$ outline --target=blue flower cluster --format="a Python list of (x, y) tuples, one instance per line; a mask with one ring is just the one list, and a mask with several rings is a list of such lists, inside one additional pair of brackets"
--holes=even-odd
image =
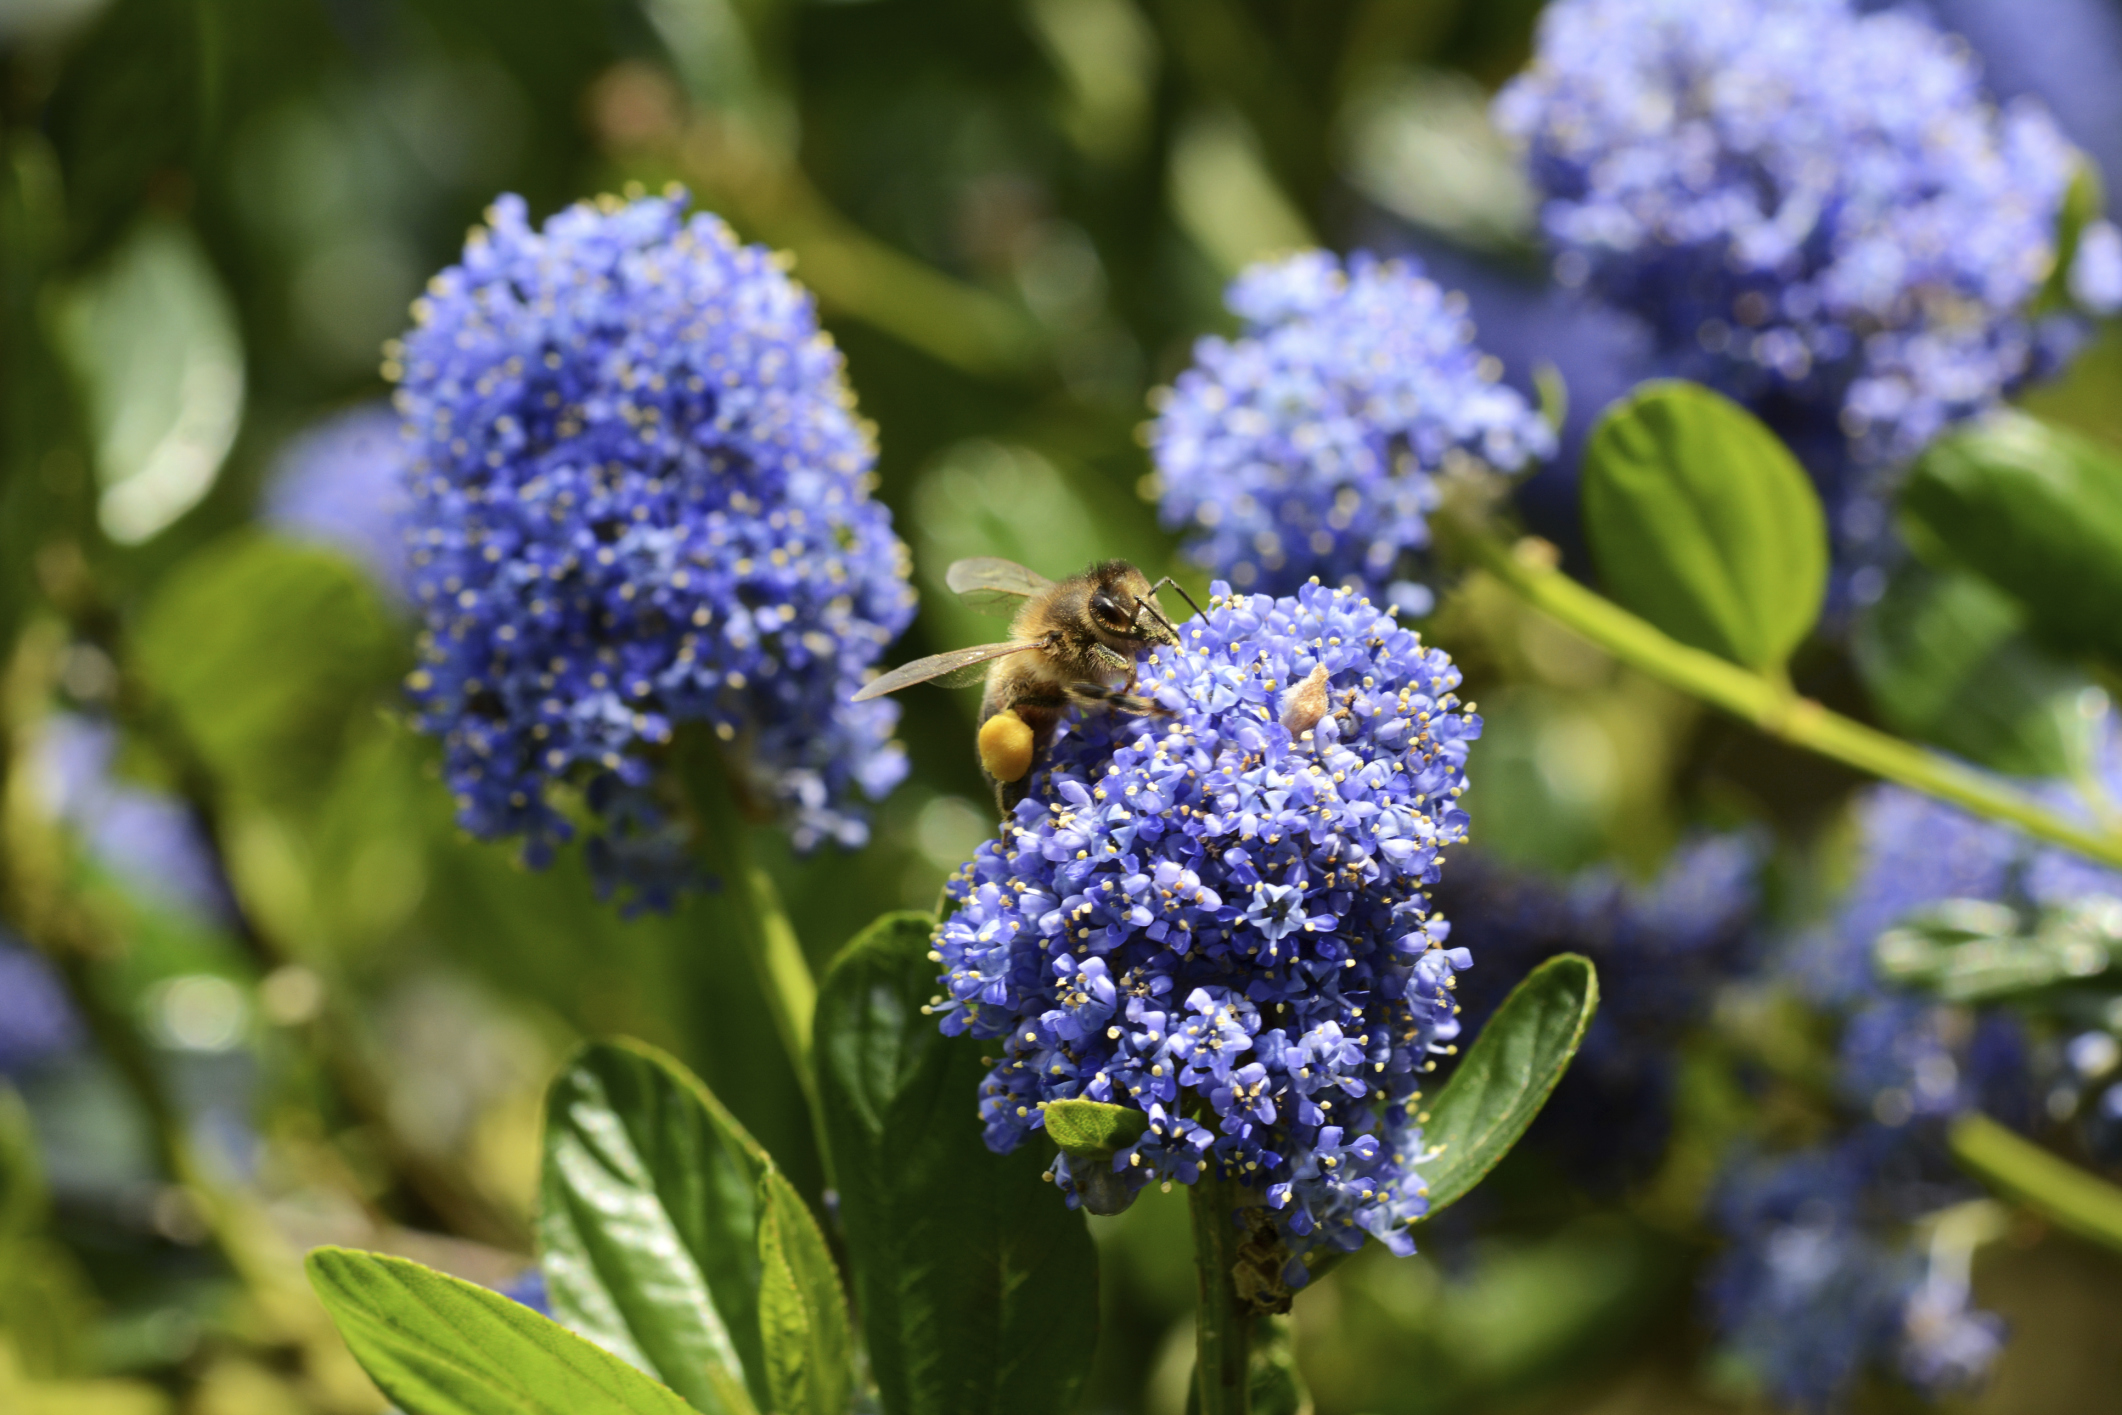
[[(1970, 1009), (1886, 990), (1874, 978), (1872, 962), (1877, 937), (1916, 911), (1948, 899), (1983, 900), (2032, 912), (2098, 895), (2122, 897), (2122, 876), (1898, 786), (1879, 786), (1861, 796), (1855, 813), (1863, 846), (1858, 872), (1831, 926), (1802, 941), (1793, 960), (1800, 983), (1843, 1019), (1836, 1071), (1837, 1128), (1821, 1145), (1792, 1155), (1745, 1161), (1728, 1174), (1718, 1222), (1733, 1243), (1712, 1281), (1713, 1305), (1726, 1338), (1786, 1400), (1813, 1408), (1833, 1404), (1869, 1366), (1891, 1369), (1922, 1390), (1938, 1391), (1978, 1380), (2002, 1348), (2002, 1322), (1969, 1306), (1965, 1254), (1934, 1238), (1928, 1261), (1919, 1261), (1907, 1247), (1909, 1226), (1978, 1193), (1949, 1157), (1943, 1131), (1952, 1118), (1978, 1111), (2021, 1129), (2031, 1124), (2038, 1091), (2051, 1118), (2062, 1120), (2078, 1103), (2080, 1085), (2111, 1077), (2122, 1051), (2108, 1031), (2084, 1032), (2065, 1049), (2070, 1075), (2048, 1076), (2019, 1016), (1998, 1008)], [(2109, 732), (2094, 772), (2110, 793), (2122, 787), (2122, 739)], [(2083, 811), (2075, 787), (2041, 786), (2059, 808)], [(2096, 1132), (2104, 1123), (2105, 1093), (2084, 1120)]]
[[(1181, 648), (1152, 650), (1140, 681), (1166, 715), (1083, 719), (1058, 741), (1039, 787), (948, 887), (958, 906), (936, 936), (944, 991), (935, 1004), (943, 1029), (999, 1041), (980, 1101), (989, 1146), (1007, 1152), (1042, 1127), (1042, 1103), (1080, 1097), (1141, 1108), (1149, 1130), (1112, 1162), (1131, 1193), (1153, 1179), (1193, 1184), (1207, 1166), (1242, 1183), (1293, 1251), (1357, 1248), (1367, 1232), (1400, 1254), (1413, 1249), (1406, 1226), (1424, 1212), (1418, 1104), (1423, 1075), (1458, 1033), (1453, 975), (1471, 962), (1430, 902), (1445, 848), (1465, 838), (1464, 756), (1481, 723), (1452, 693), (1460, 678), (1448, 657), (1349, 590), (1306, 586), (1293, 597), (1241, 596), (1219, 581), (1205, 616), (1180, 626)], [(1074, 1203), (1079, 1179), (1064, 1156), (1054, 1175)], [(1283, 1279), (1301, 1284), (1304, 1266), (1292, 1258)]]
[(0, 934), (0, 1077), (19, 1074), (75, 1049), (84, 1040), (84, 1031), (55, 972), (44, 959), (4, 934)]
[(295, 437), (275, 460), (260, 513), (265, 523), (291, 538), (322, 543), (343, 551), (365, 569), (374, 583), (396, 600), (411, 597), (404, 521), (410, 505), (407, 488), (408, 450), (400, 417), (387, 405), (379, 402), (355, 407), (324, 420)]
[(1836, 1408), (1872, 1365), (1895, 1371), (1918, 1390), (1936, 1395), (1981, 1379), (2001, 1351), (2006, 1331), (1998, 1317), (1971, 1307), (1968, 1277), (1972, 1246), (1937, 1223), (1927, 1260), (1890, 1235), (1916, 1204), (1934, 1209), (1966, 1196), (1966, 1191), (1907, 1177), (1907, 1157), (1886, 1133), (1875, 1126), (1836, 1145), (1747, 1164), (1728, 1177), (1718, 1203), (1717, 1221), (1735, 1243), (1711, 1275), (1707, 1297), (1729, 1348), (1753, 1369), (1780, 1404), (1815, 1411)]
[(891, 702), (846, 703), (914, 610), (905, 553), (869, 486), (874, 448), (809, 298), (769, 250), (738, 245), (727, 226), (675, 197), (574, 205), (534, 231), (520, 199), (506, 196), (415, 307), (417, 325), (392, 352), (398, 408), (412, 428), (410, 554), (414, 595), (427, 625), (410, 685), (422, 726), (442, 737), (461, 823), (479, 837), (525, 836), (527, 859), (540, 865), (571, 832), (552, 786), (577, 781), (601, 827), (588, 856), (603, 885), (632, 884), (654, 905), (686, 878), (680, 830), (657, 795), (656, 758), (682, 723), (702, 723), (720, 739), (743, 791), (784, 818), (798, 848), (867, 838), (859, 798), (881, 798), (906, 772)]
[(1999, 111), (1984, 99), (1973, 54), (1911, 7), (1862, 12), (1847, 0), (1562, 0), (1543, 11), (1534, 63), (1497, 98), (1497, 123), (1526, 146), (1558, 279), (1636, 313), (1651, 325), (1664, 367), (1731, 392), (1775, 422), (1822, 480), (1845, 540), (1862, 545), (1884, 534), (1875, 473), (1910, 456), (1950, 422), (1986, 408), (2038, 366), (2042, 336), (2026, 311), (2056, 262), (2057, 218), (2078, 157), (2043, 109), (2029, 99)]
[(1603, 999), (1576, 1058), (1528, 1140), (1563, 1152), (1573, 1177), (1598, 1188), (1639, 1177), (1662, 1158), (1671, 1126), (1676, 1050), (1687, 1035), (1707, 1022), (1720, 984), (1748, 964), (1760, 900), (1761, 846), (1749, 837), (1703, 836), (1683, 844), (1649, 884), (1636, 884), (1601, 865), (1563, 882), (1496, 864), (1476, 854), (1461, 859), (1434, 892), (1435, 904), (1453, 920), (1459, 936), (1479, 943), (1483, 965), (1459, 990), (1466, 1023), (1475, 1029), (1502, 1001), (1510, 986), (1545, 959), (1566, 950), (1586, 954), (1597, 966)]
[(1195, 365), (1164, 395), (1151, 434), (1165, 524), (1186, 531), (1190, 554), (1241, 590), (1288, 595), (1313, 577), (1426, 613), (1430, 592), (1403, 580), (1430, 539), (1427, 517), (1438, 501), (1437, 475), (1460, 463), (1480, 462), (1511, 471), (1554, 452), (1553, 432), (1518, 392), (1498, 382), (1502, 367), (1475, 347), (1463, 297), (1448, 294), (1408, 263), (1354, 255), (1345, 269), (1329, 252), (1311, 251), (1253, 267), (1232, 283), (1226, 303), (1246, 324), (1239, 339), (1203, 338), (1195, 348)]
[(212, 846), (184, 803), (155, 789), (123, 780), (115, 771), (121, 736), (113, 723), (82, 715), (58, 712), (45, 721), (33, 762), (54, 815), (76, 834), (90, 859), (146, 901), (179, 908), (206, 922), (227, 919), (233, 908), (221, 867)]

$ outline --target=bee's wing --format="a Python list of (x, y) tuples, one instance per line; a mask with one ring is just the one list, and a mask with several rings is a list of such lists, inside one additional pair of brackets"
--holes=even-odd
[(957, 650), (930, 656), (901, 666), (865, 685), (851, 700), (859, 703), (912, 685), (959, 672), (997, 658), (1041, 648), (1039, 641), (1010, 641)]
[(1053, 581), (1015, 562), (999, 557), (974, 557), (954, 562), (946, 571), (946, 585), (970, 607), (997, 614), (1012, 614), (1025, 598), (1052, 585)]

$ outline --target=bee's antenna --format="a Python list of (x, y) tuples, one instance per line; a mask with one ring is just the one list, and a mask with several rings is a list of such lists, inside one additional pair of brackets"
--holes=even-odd
[[(1173, 577), (1167, 576), (1150, 586), (1150, 595), (1156, 594), (1159, 589), (1169, 586), (1185, 601), (1196, 616), (1200, 616), (1202, 612), (1199, 607)], [(1168, 621), (1163, 621), (1166, 628), (1173, 628)], [(1159, 615), (1161, 621), (1163, 616)]]
[(1140, 617), (1145, 613), (1151, 615), (1176, 641), (1177, 637), (1176, 630), (1167, 618), (1147, 600), (1139, 598), (1135, 600), (1136, 608), (1135, 618), (1138, 625)]

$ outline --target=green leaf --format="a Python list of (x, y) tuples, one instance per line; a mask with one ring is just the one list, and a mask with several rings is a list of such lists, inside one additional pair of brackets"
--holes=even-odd
[(2002, 773), (2032, 777), (2065, 777), (2085, 762), (2091, 746), (2091, 721), (2077, 707), (2091, 680), (2032, 641), (2022, 630), (2024, 614), (2013, 601), (1977, 576), (1910, 563), (1897, 571), (1882, 598), (1860, 617), (1852, 637), (1853, 658), (1881, 718), (1897, 732), (1929, 743)]
[(937, 966), (929, 957), (932, 918), (903, 912), (882, 917), (846, 948), (822, 985), (816, 1029), (820, 1089), (851, 1264), (873, 1370), (887, 1415), (1032, 1415), (1069, 1410), (1093, 1357), (1098, 1307), (1096, 1256), (1085, 1223), (1044, 1180), (1041, 1147), (1027, 1145), (1004, 1157), (985, 1147), (977, 1108), (985, 1071), (976, 1039), (943, 1037), (924, 1007), (936, 989)]
[(1598, 982), (1593, 964), (1577, 954), (1564, 954), (1548, 959), (1528, 974), (1492, 1015), (1431, 1106), (1423, 1130), (1424, 1146), (1436, 1156), (1421, 1164), (1431, 1216), (1464, 1196), (1502, 1159), (1530, 1125), (1574, 1057), (1598, 1004)]
[(2071, 268), (2078, 254), (2085, 229), (2104, 214), (2104, 191), (2098, 167), (2082, 152), (2077, 155), (2076, 169), (2057, 214), (2055, 238), (2055, 260), (2047, 280), (2031, 306), (2031, 314), (2043, 315), (2075, 306), (2070, 294), (2069, 279)]
[(1933, 442), (1909, 477), (1901, 501), (1918, 550), (1978, 574), (2026, 607), (2034, 634), (2064, 651), (2095, 650), (2122, 661), (2122, 545), (2122, 453), (2022, 414), (2002, 414)]
[(1081, 1099), (1054, 1101), (1042, 1107), (1045, 1130), (1060, 1150), (1073, 1156), (1093, 1157), (1106, 1156), (1132, 1143), (1146, 1130), (1148, 1117), (1140, 1109)]
[(142, 218), (110, 258), (60, 297), (56, 311), (59, 341), (83, 390), (100, 485), (99, 520), (112, 539), (130, 545), (154, 536), (199, 502), (212, 487), (241, 425), (244, 402), (244, 355), (236, 310), (199, 240), (185, 223), (160, 214)]
[(42, 1228), (48, 1214), (48, 1191), (28, 1108), (12, 1085), (0, 1079), (0, 1254), (5, 1254)]
[(406, 645), (372, 588), (347, 560), (332, 552), (241, 532), (208, 545), (170, 573), (151, 597), (131, 647), (135, 660), (161, 701), (218, 778), (275, 803), (314, 801), (342, 758), (355, 714), (371, 713), (388, 692)]
[(2064, 1229), (2114, 1250), (2122, 1251), (2122, 1189), (2078, 1167), (1981, 1114), (1974, 1112), (1955, 1121), (1949, 1133), (1950, 1148), (1961, 1165), (1993, 1188), (2016, 1199)]
[(759, 1194), (760, 1326), (764, 1338), (772, 1409), (779, 1415), (845, 1415), (851, 1398), (853, 1346), (845, 1299), (826, 1241), (799, 1194), (778, 1172), (769, 1170), (762, 1178)]
[(1778, 672), (1818, 617), (1826, 585), (1828, 554), (1824, 514), (1804, 470), (1776, 436), (1739, 405), (1698, 385), (1660, 380), (1645, 385), (1604, 412), (1587, 446), (1583, 474), (1584, 523), (1602, 577), (1615, 599), (1679, 641), (1761, 671)]
[(1876, 939), (1873, 952), (1875, 968), (1884, 982), (1930, 991), (1949, 1003), (1994, 1001), (2105, 974), (2122, 961), (2122, 902), (2094, 894), (2043, 913), (2027, 931), (2009, 906), (1977, 899), (1949, 899), (1917, 912)]
[(561, 1323), (663, 1381), (708, 1415), (732, 1409), (718, 1392), (729, 1383), (745, 1384), (760, 1407), (771, 1405), (767, 1354), (761, 1338), (760, 1186), (773, 1171), (771, 1160), (701, 1083), (672, 1058), (637, 1042), (587, 1044), (548, 1089), (538, 1232), (553, 1313)]
[(410, 1415), (693, 1415), (681, 1397), (616, 1357), (535, 1312), (496, 1293), (399, 1258), (328, 1247), (312, 1251), (306, 1263), (311, 1282), (358, 1361), (387, 1396)]

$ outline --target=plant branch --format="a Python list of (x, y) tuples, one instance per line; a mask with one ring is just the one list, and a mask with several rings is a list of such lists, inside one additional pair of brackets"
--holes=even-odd
[(1531, 537), (1509, 546), (1464, 509), (1448, 507), (1438, 513), (1437, 526), (1458, 553), (1499, 580), (1536, 609), (1629, 666), (1726, 711), (1774, 737), (1865, 772), (2019, 827), (2035, 836), (2111, 866), (2122, 868), (2122, 837), (2090, 829), (2055, 812), (2029, 794), (1976, 769), (1846, 718), (1762, 675), (1679, 642), (1561, 572), (1552, 545)]
[(1959, 1163), (1993, 1189), (2007, 1195), (2066, 1230), (2115, 1251), (2122, 1251), (2122, 1188), (2076, 1166), (1977, 1112), (1958, 1119), (1949, 1133), (1949, 1145)]
[(1239, 1260), (1240, 1232), (1233, 1220), (1237, 1200), (1231, 1184), (1205, 1168), (1199, 1180), (1188, 1188), (1197, 1283), (1195, 1395), (1200, 1415), (1250, 1415), (1250, 1341), (1255, 1318), (1237, 1291), (1233, 1273)]

